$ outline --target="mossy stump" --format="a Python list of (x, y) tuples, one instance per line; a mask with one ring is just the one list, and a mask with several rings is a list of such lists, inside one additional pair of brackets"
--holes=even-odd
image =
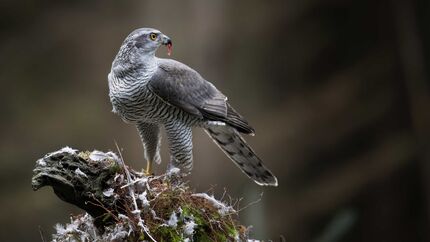
[(248, 241), (248, 229), (237, 222), (237, 212), (230, 206), (204, 193), (193, 193), (188, 186), (181, 182), (179, 171), (175, 169), (166, 174), (158, 176), (146, 176), (142, 173), (129, 169), (115, 153), (95, 151), (91, 152), (78, 152), (68, 147), (47, 155), (36, 162), (32, 182), (33, 189), (37, 190), (45, 186), (51, 186), (58, 197), (64, 201), (73, 204), (86, 211), (86, 214), (79, 215), (71, 218), (70, 224), (56, 226), (57, 233), (53, 235), (53, 241)]

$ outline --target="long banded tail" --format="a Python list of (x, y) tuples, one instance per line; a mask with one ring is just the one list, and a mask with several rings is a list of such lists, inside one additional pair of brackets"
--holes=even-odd
[(261, 160), (235, 129), (227, 125), (223, 126), (219, 125), (215, 125), (207, 127), (206, 126), (206, 130), (209, 135), (214, 141), (233, 162), (250, 178), (260, 185), (277, 186), (277, 178), (273, 175), (271, 171), (264, 166)]

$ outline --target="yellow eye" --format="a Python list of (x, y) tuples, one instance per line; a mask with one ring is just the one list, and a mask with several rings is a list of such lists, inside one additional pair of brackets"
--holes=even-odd
[(154, 41), (157, 39), (157, 34), (153, 33), (150, 34), (150, 39)]

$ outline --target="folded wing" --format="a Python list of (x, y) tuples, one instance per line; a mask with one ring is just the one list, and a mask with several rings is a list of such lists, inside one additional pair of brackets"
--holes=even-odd
[(244, 118), (231, 107), (227, 101), (227, 97), (220, 92), (214, 85), (204, 79), (195, 71), (189, 67), (179, 62), (168, 59), (159, 59), (159, 67), (149, 82), (149, 86), (150, 90), (166, 102), (202, 119), (214, 121), (222, 121), (234, 127), (240, 132), (249, 134), (254, 133), (253, 129)]

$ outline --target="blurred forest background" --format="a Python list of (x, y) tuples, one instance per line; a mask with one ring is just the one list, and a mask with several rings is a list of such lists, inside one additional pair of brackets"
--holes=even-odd
[[(208, 190), (220, 198), (225, 189), (232, 198), (242, 198), (242, 206), (257, 200), (264, 194), (260, 202), (240, 212), (241, 223), (253, 225), (252, 238), (278, 241), (281, 234), (288, 241), (324, 242), (335, 241), (430, 241), (430, 140), (429, 70), (430, 66), (430, 2), (425, 0), (338, 1), (300, 0), (258, 1), (199, 0), (181, 1), (68, 1), (2, 0), (0, 19), (0, 78), (1, 82), (0, 157), (0, 241), (41, 241), (39, 227), (49, 239), (55, 223), (69, 221), (69, 214), (77, 214), (81, 211), (59, 200), (49, 188), (33, 193), (30, 183), (35, 161), (46, 153), (67, 145), (80, 150), (115, 150), (114, 139), (123, 149), (124, 158), (136, 170), (144, 167), (143, 150), (135, 128), (123, 122), (112, 113), (108, 95), (107, 77), (112, 61), (125, 37), (137, 27), (156, 27), (173, 39), (174, 47), (172, 57), (196, 69), (230, 98), (231, 102), (256, 128), (257, 136), (245, 138), (279, 178), (279, 188), (261, 188), (244, 176), (201, 130), (194, 130), (195, 164), (189, 183), (199, 192)], [(158, 174), (166, 168), (167, 148), (163, 145), (163, 164), (155, 168)], [(157, 54), (166, 58), (166, 49), (162, 48)]]

